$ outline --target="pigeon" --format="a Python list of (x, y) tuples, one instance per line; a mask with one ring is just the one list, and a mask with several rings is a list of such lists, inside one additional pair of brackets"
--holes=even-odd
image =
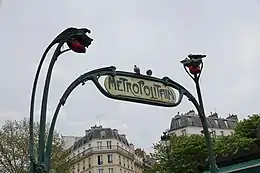
[(140, 74), (140, 68), (138, 68), (135, 64), (134, 67), (134, 71), (136, 74)]
[(150, 69), (146, 71), (146, 74), (149, 76), (153, 75), (152, 74), (152, 70)]

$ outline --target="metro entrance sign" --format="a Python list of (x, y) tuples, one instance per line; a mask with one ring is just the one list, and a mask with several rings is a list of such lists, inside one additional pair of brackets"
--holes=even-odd
[[(208, 132), (208, 125), (204, 114), (199, 104), (193, 95), (186, 89), (183, 86), (167, 77), (163, 77), (162, 79), (150, 76), (129, 72), (121, 71), (117, 71), (115, 66), (111, 66), (93, 70), (85, 73), (80, 76), (70, 84), (63, 94), (58, 104), (54, 113), (48, 138), (47, 143), (46, 155), (48, 156), (51, 155), (51, 146), (53, 139), (54, 127), (60, 110), (62, 106), (64, 106), (68, 98), (75, 89), (82, 84), (83, 85), (88, 81), (92, 81), (95, 85), (98, 90), (105, 96), (111, 99), (126, 101), (158, 106), (169, 107), (174, 107), (178, 106), (181, 102), (185, 95), (193, 104), (197, 110), (202, 122), (204, 132)], [(99, 80), (101, 77), (105, 77), (104, 86), (101, 85)], [(210, 158), (212, 156), (212, 147), (208, 150)], [(205, 133), (206, 139), (210, 139), (209, 133)], [(178, 93), (178, 98), (176, 95), (175, 89)], [(209, 142), (205, 141), (211, 146)], [(43, 169), (48, 169), (49, 167)]]
[(173, 105), (176, 101), (176, 95), (173, 89), (160, 82), (152, 80), (152, 78), (148, 80), (149, 79), (141, 79), (136, 77), (132, 77), (120, 75), (115, 75), (117, 76), (108, 76), (105, 78), (104, 85), (108, 93), (116, 97), (120, 97), (122, 101), (123, 100), (135, 102), (139, 102), (140, 100), (144, 101), (148, 104), (167, 105)]
[[(47, 145), (45, 140), (46, 122), (46, 116), (50, 83), (53, 70), (55, 63), (60, 55), (70, 50), (71, 50), (77, 53), (85, 53), (87, 48), (91, 45), (93, 39), (86, 34), (91, 32), (86, 28), (74, 28), (70, 27), (61, 32), (49, 45), (44, 52), (37, 68), (33, 84), (31, 97), (30, 112), (29, 135), (30, 172), (33, 173), (45, 173), (50, 171), (50, 167), (52, 151), (52, 147), (55, 124), (61, 107), (65, 105), (67, 99), (74, 89), (81, 84), (85, 84), (88, 81), (92, 81), (101, 93), (107, 97), (113, 99), (135, 102), (146, 104), (168, 107), (173, 107), (177, 106), (181, 103), (183, 96), (186, 96), (193, 104), (196, 108), (200, 117), (202, 123), (207, 146), (211, 173), (216, 173), (217, 172), (210, 134), (208, 130), (208, 126), (204, 110), (199, 83), (199, 79), (203, 66), (202, 58), (206, 57), (206, 55), (189, 55), (185, 60), (181, 61), (186, 71), (195, 82), (199, 101), (199, 104), (194, 96), (186, 89), (183, 86), (167, 77), (160, 79), (151, 76), (151, 72), (146, 75), (140, 74), (140, 70), (135, 73), (121, 71), (117, 71), (115, 67), (111, 66), (90, 71), (80, 76), (70, 84), (63, 94), (57, 106), (52, 119), (47, 139)], [(51, 59), (46, 76), (42, 98), (39, 134), (38, 160), (35, 158), (34, 145), (34, 131), (33, 133), (35, 99), (37, 86), (40, 73), (42, 66), (48, 52), (54, 45), (56, 48)], [(100, 77), (106, 77), (104, 87), (100, 85), (99, 81)], [(64, 44), (68, 44), (68, 49), (61, 50)], [(173, 90), (174, 88), (178, 93), (178, 98)]]

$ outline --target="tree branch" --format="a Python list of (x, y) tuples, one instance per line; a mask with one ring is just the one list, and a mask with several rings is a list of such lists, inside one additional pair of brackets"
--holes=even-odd
[[(1, 145), (3, 144), (0, 144), (0, 148), (2, 153), (2, 156), (6, 157), (4, 158), (5, 159), (3, 160), (8, 162), (10, 167), (12, 170), (13, 171), (15, 171), (15, 169), (13, 165), (12, 166), (12, 161), (11, 160), (8, 156), (8, 154), (3, 150), (5, 150), (3, 146)], [(3, 162), (2, 158), (1, 161), (3, 163), (4, 163), (6, 162)], [(4, 164), (5, 168), (7, 166)]]

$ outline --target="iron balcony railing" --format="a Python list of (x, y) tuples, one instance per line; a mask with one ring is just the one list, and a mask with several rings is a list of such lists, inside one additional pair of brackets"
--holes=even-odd
[(119, 152), (125, 156), (131, 158), (131, 159), (135, 159), (135, 154), (130, 151), (127, 150), (122, 147), (121, 147), (117, 145), (113, 145), (111, 146), (106, 146), (94, 147), (90, 147), (82, 152), (81, 152), (74, 156), (67, 158), (70, 160), (77, 160), (83, 158), (81, 157), (86, 157), (92, 154), (100, 154), (112, 152)]

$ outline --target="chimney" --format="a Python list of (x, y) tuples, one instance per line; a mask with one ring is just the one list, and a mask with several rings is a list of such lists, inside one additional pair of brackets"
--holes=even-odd
[(180, 117), (180, 113), (178, 111), (177, 116), (176, 114), (174, 118), (179, 118)]
[(96, 124), (95, 126), (93, 126), (92, 125), (91, 130), (93, 130), (97, 128)]
[(238, 116), (234, 114), (229, 114), (229, 116), (225, 119), (230, 120), (238, 121)]
[(134, 150), (134, 146), (131, 142), (130, 145), (131, 150)]
[(218, 114), (216, 112), (214, 113), (211, 112), (209, 116), (207, 117), (212, 118), (218, 118)]
[(113, 129), (113, 132), (118, 133), (118, 130), (117, 129)]
[(187, 114), (189, 116), (198, 116), (194, 110), (190, 110)]
[(91, 130), (89, 129), (87, 130), (85, 130), (85, 135), (89, 133)]
[(141, 148), (137, 148), (136, 150), (135, 148), (135, 154), (140, 157), (144, 157), (144, 152)]

